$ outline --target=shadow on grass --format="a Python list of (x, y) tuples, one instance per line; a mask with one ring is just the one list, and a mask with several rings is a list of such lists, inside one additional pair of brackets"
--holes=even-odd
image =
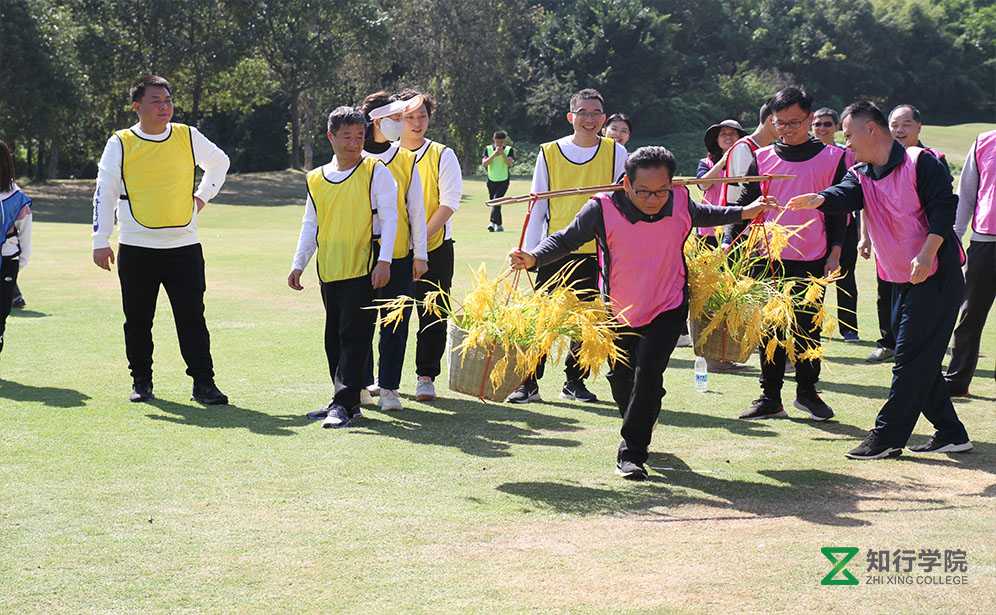
[(510, 447), (518, 445), (577, 447), (581, 443), (575, 440), (545, 435), (541, 432), (572, 432), (581, 430), (577, 419), (554, 416), (530, 411), (523, 408), (489, 404), (471, 399), (438, 399), (429, 405), (407, 404), (403, 411), (387, 415), (387, 420), (366, 416), (355, 424), (354, 431), (367, 432), (420, 444), (456, 448), (469, 455), (494, 458), (511, 456)]
[(48, 317), (50, 315), (48, 313), (27, 309), (15, 309), (11, 311), (10, 316), (16, 318), (29, 318), (31, 319)]
[(0, 399), (8, 399), (23, 402), (40, 402), (48, 406), (59, 408), (73, 408), (86, 406), (86, 401), (91, 400), (90, 396), (74, 389), (54, 387), (40, 387), (12, 382), (0, 379)]
[[(664, 477), (652, 475), (649, 484), (636, 485), (619, 482), (618, 488), (594, 488), (575, 484), (544, 481), (504, 483), (496, 488), (500, 492), (528, 499), (540, 505), (564, 513), (579, 515), (621, 514), (637, 512), (649, 513), (657, 520), (666, 522), (709, 521), (740, 519), (792, 517), (820, 525), (853, 527), (868, 526), (872, 523), (854, 516), (872, 511), (914, 507), (919, 509), (926, 505), (943, 508), (947, 502), (941, 499), (877, 495), (882, 492), (899, 490), (903, 487), (896, 482), (871, 480), (822, 470), (767, 470), (759, 473), (779, 484), (727, 479), (695, 472), (673, 454), (651, 453), (648, 465)], [(717, 509), (721, 515), (697, 518), (681, 517), (658, 508), (691, 505)], [(679, 492), (674, 487), (700, 492), (707, 497)], [(868, 505), (880, 503), (876, 510)]]
[[(914, 463), (941, 467), (983, 471), (992, 474), (996, 474), (996, 443), (982, 442), (973, 441), (973, 448), (970, 452), (947, 454), (913, 455), (906, 451), (900, 459)], [(914, 436), (910, 441), (908, 446), (924, 443), (928, 440), (926, 436)], [(996, 493), (990, 493), (988, 497), (996, 497)]]
[(158, 399), (146, 402), (167, 415), (150, 414), (146, 416), (152, 420), (212, 429), (244, 429), (260, 435), (284, 436), (295, 435), (291, 428), (304, 426), (312, 422), (304, 414), (296, 415), (273, 415), (233, 405), (207, 406), (184, 404)]

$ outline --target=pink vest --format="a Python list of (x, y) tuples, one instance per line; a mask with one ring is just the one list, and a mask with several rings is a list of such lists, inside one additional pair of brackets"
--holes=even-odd
[[(703, 200), (707, 203), (713, 205), (726, 205), (726, 202), (723, 200), (724, 184), (714, 184), (703, 190)], [(696, 229), (699, 236), (710, 236), (715, 234), (715, 228), (711, 227), (701, 227)], [(711, 169), (715, 166), (709, 157), (702, 159), (707, 165)], [(719, 176), (725, 177), (728, 175), (725, 168)]]
[[(836, 171), (845, 150), (835, 146), (826, 146), (813, 158), (804, 162), (790, 162), (778, 157), (772, 145), (756, 151), (758, 174), (780, 174), (795, 175), (792, 179), (775, 180), (771, 182), (768, 194), (777, 198), (779, 204), (783, 205), (796, 195), (818, 192), (832, 185)], [(823, 258), (828, 251), (824, 214), (818, 210), (783, 210), (765, 213), (764, 221), (775, 221), (783, 226), (794, 227), (813, 221), (791, 239), (781, 255), (782, 260), (801, 261), (813, 261)]]
[(979, 136), (976, 143), (975, 160), (979, 175), (978, 199), (976, 205), (972, 227), (975, 232), (988, 235), (996, 235), (996, 131), (990, 131)]
[[(864, 196), (863, 222), (866, 226), (875, 252), (878, 277), (883, 280), (895, 283), (910, 283), (911, 262), (922, 248), (929, 232), (928, 222), (917, 192), (916, 178), (916, 163), (923, 150), (917, 147), (906, 148), (906, 159), (883, 179), (873, 180), (862, 173), (856, 172)], [(936, 255), (930, 267), (930, 276), (936, 272), (938, 265)]]
[[(683, 251), (683, 245), (692, 227), (688, 191), (683, 187), (675, 186), (672, 191), (672, 214), (655, 222), (630, 222), (618, 211), (609, 194), (600, 194), (596, 197), (601, 206), (605, 230), (607, 249), (610, 259), (608, 270), (608, 285), (601, 279), (600, 286), (609, 295), (613, 309), (619, 322), (635, 328), (647, 325), (659, 314), (677, 308), (683, 303), (686, 280), (686, 269)], [(599, 250), (600, 278), (606, 270), (604, 256)]]

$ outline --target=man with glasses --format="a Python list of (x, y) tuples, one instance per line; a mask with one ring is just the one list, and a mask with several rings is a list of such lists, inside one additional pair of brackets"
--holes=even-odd
[[(831, 145), (826, 145), (809, 134), (812, 118), (812, 97), (799, 87), (788, 87), (778, 92), (770, 102), (779, 141), (756, 152), (756, 161), (748, 174), (787, 174), (794, 178), (771, 182), (768, 193), (783, 204), (796, 195), (820, 191), (842, 179), (847, 171), (844, 149)], [(776, 275), (804, 278), (822, 276), (838, 268), (845, 229), (843, 215), (827, 215), (812, 211), (764, 212), (764, 221), (777, 223), (797, 231), (772, 267)], [(825, 421), (833, 417), (833, 411), (820, 397), (816, 389), (820, 373), (820, 360), (797, 358), (805, 347), (820, 345), (820, 333), (813, 320), (820, 307), (818, 304), (796, 309), (796, 397), (794, 406), (815, 421)], [(760, 381), (762, 393), (739, 417), (747, 420), (786, 416), (781, 397), (787, 357), (785, 349), (779, 347), (769, 362), (764, 351), (767, 340), (762, 340), (760, 351), (762, 375)], [(757, 184), (749, 184), (737, 204), (746, 206), (763, 194)]]
[[(608, 184), (616, 181), (625, 173), (626, 147), (598, 134), (606, 121), (604, 97), (595, 89), (583, 89), (571, 97), (566, 119), (573, 126), (573, 134), (542, 145), (536, 161), (531, 189), (533, 193)], [(585, 195), (539, 200), (534, 205), (525, 236), (524, 246), (527, 250), (537, 247), (544, 238), (565, 228), (571, 223), (587, 200)], [(539, 266), (536, 283), (537, 288), (555, 276), (563, 266), (577, 264), (567, 282), (580, 291), (596, 292), (597, 266), (594, 241), (590, 241), (576, 248), (567, 262)], [(597, 397), (586, 388), (584, 380), (587, 375), (575, 359), (580, 344), (573, 341), (566, 362), (566, 380), (561, 393), (561, 398), (589, 402), (597, 402)], [(544, 374), (545, 361), (541, 361), (535, 375), (527, 378), (506, 400), (511, 403), (527, 403), (540, 400), (538, 381)]]
[(614, 365), (609, 375), (612, 394), (623, 420), (616, 470), (624, 479), (643, 480), (648, 476), (645, 468), (652, 431), (664, 397), (663, 375), (688, 313), (688, 292), (683, 245), (693, 226), (721, 226), (740, 219), (750, 219), (773, 205), (773, 199), (759, 199), (747, 207), (728, 207), (694, 203), (685, 187), (672, 187), (671, 182), (677, 166), (672, 153), (661, 146), (639, 148), (626, 162), (623, 189), (597, 195), (587, 202), (568, 227), (548, 237), (530, 251), (515, 250), (510, 255), (511, 266), (518, 269), (555, 266), (574, 255), (580, 247), (592, 241), (600, 245), (601, 293), (608, 298), (623, 329), (619, 342), (629, 361)]

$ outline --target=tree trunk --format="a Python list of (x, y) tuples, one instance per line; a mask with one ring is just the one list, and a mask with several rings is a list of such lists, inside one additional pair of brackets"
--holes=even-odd
[(313, 167), (313, 157), (314, 151), (312, 134), (313, 114), (313, 103), (311, 95), (303, 94), (300, 100), (301, 106), (301, 124), (303, 131), (302, 139), (303, 159), (303, 168), (310, 171)]
[(59, 177), (60, 150), (59, 143), (53, 139), (51, 143), (47, 168), (47, 178), (55, 178)]
[(39, 139), (38, 146), (38, 151), (36, 159), (36, 163), (35, 178), (43, 182), (47, 180), (47, 169), (45, 165), (45, 160), (47, 159), (45, 146), (45, 142)]
[(291, 145), (290, 160), (291, 168), (299, 169), (301, 168), (299, 156), (300, 152), (300, 131), (301, 127), (299, 103), (300, 103), (300, 91), (294, 91), (290, 93), (289, 100), (291, 127)]

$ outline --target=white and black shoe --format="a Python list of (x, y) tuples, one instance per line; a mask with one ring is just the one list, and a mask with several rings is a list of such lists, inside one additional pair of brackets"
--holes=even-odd
[(627, 480), (640, 481), (647, 479), (648, 473), (645, 467), (641, 464), (626, 460), (619, 460), (616, 466), (616, 474), (621, 477)]
[(561, 399), (593, 403), (598, 401), (597, 396), (586, 387), (583, 381), (570, 381), (565, 383), (560, 395)]
[(510, 394), (505, 400), (507, 403), (520, 404), (525, 404), (538, 401), (542, 401), (536, 380), (530, 378), (525, 381)]
[(793, 404), (795, 408), (808, 414), (812, 420), (822, 422), (833, 418), (834, 414), (832, 410), (820, 397), (815, 391), (804, 393), (799, 393)]
[(333, 403), (328, 407), (328, 413), (322, 424), (322, 428), (341, 428), (348, 427), (352, 419), (351, 413), (343, 406), (339, 404)]
[(766, 396), (763, 396), (752, 401), (751, 405), (740, 414), (739, 418), (748, 420), (786, 417), (787, 415), (781, 402)]
[(899, 457), (902, 452), (902, 447), (894, 447), (882, 443), (875, 432), (871, 432), (858, 446), (845, 454), (849, 459), (864, 460), (870, 460)]
[(906, 446), (911, 453), (919, 454), (932, 453), (960, 453), (969, 451), (973, 449), (973, 444), (967, 438), (963, 440), (953, 440), (939, 436), (936, 434), (923, 444), (914, 446)]

